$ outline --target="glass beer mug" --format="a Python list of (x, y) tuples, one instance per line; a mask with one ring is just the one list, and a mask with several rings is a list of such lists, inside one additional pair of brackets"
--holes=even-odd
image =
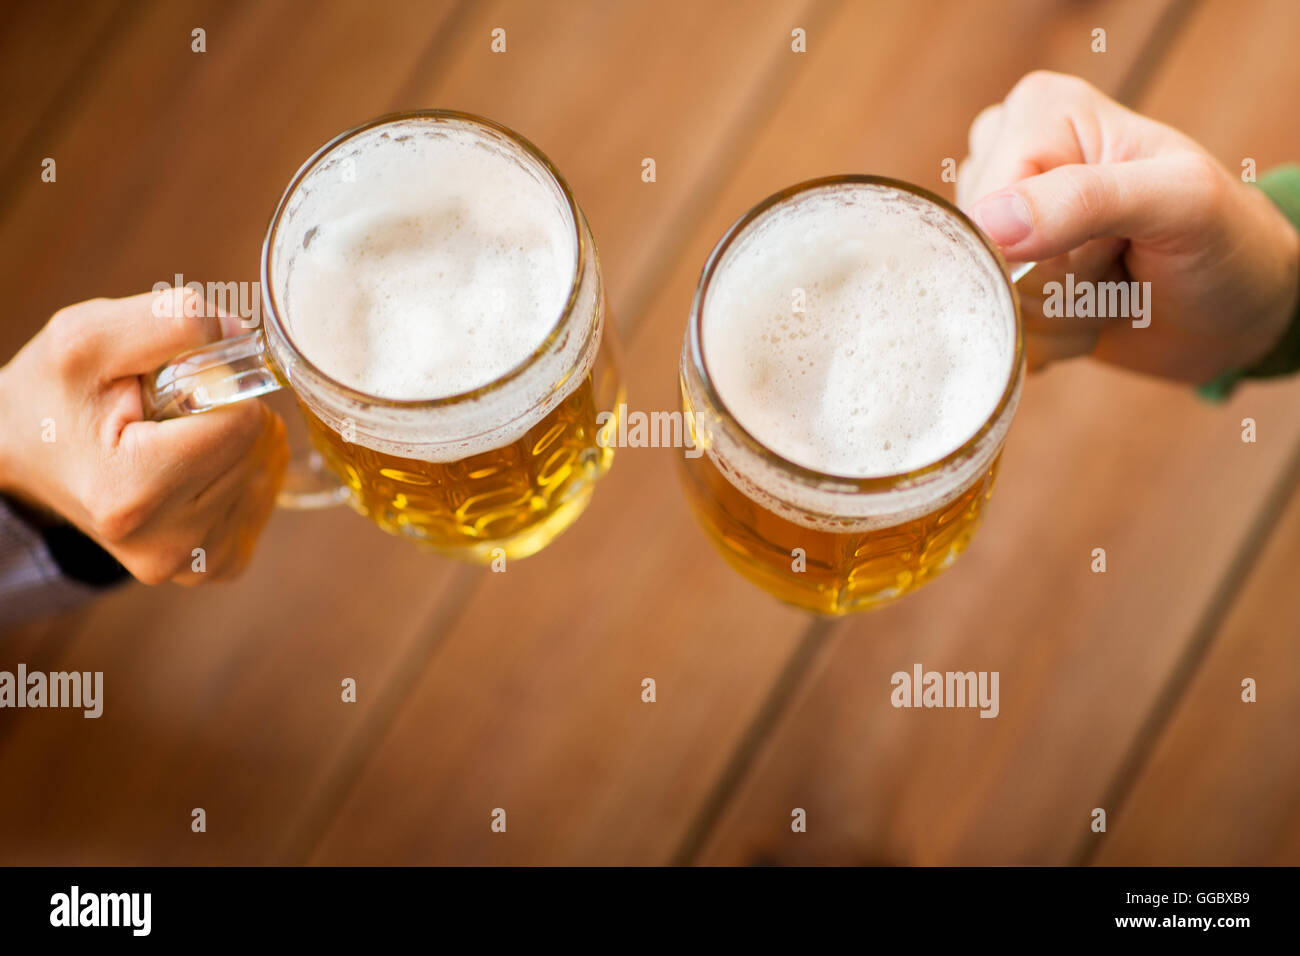
[(1018, 402), (1024, 371), (1021, 323), (1013, 282), (1033, 264), (1018, 268), (1014, 279), (994, 246), (963, 213), (936, 195), (909, 184), (880, 177), (841, 176), (800, 183), (769, 198), (739, 219), (717, 244), (704, 268), (690, 314), (680, 365), (683, 408), (705, 455), (683, 460), (685, 493), (698, 520), (721, 553), (739, 572), (789, 604), (835, 616), (876, 606), (919, 587), (953, 562), (975, 534), (994, 483), (1003, 443)]
[(481, 562), (536, 553), (578, 517), (613, 458), (612, 442), (601, 442), (597, 415), (611, 413), (603, 428), (616, 427), (621, 393), (596, 250), (587, 222), (559, 172), (537, 148), (513, 132), (484, 118), (451, 111), (420, 111), (381, 117), (336, 137), (316, 152), (292, 179), (272, 218), (261, 256), (262, 328), (180, 355), (144, 384), (145, 413), (156, 420), (200, 412), (283, 388), (293, 390), (315, 450), (309, 459), (295, 458), (280, 504), (310, 508), (345, 500), (384, 529), (451, 556)]

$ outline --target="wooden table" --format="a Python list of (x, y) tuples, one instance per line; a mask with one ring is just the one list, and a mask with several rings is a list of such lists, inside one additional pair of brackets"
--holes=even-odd
[[(1300, 863), (1300, 627), (1299, 380), (1244, 388), (1224, 407), (1205, 405), (1186, 389), (1080, 360), (1032, 378), (1025, 391), (987, 522), (964, 559), (923, 592), (877, 612), (829, 624), (778, 604), (727, 569), (686, 511), (671, 450), (623, 449), (583, 519), (544, 553), (496, 575), (429, 556), (347, 512), (277, 514), (245, 578), (198, 591), (130, 586), (71, 616), (18, 628), (0, 640), (0, 669), (104, 671), (105, 714), (96, 722), (67, 711), (0, 711), (0, 863), (1111, 863)], [(981, 0), (907, 3), (828, 0), (231, 3), (106, 1), (8, 6), (0, 16), (0, 82), (8, 133), (0, 144), (0, 286), (6, 294), (5, 357), (62, 305), (97, 295), (130, 295), (167, 279), (254, 280), (267, 217), (297, 165), (330, 135), (383, 111), (439, 105), (482, 113), (523, 132), (564, 170), (595, 231), (625, 356), (631, 408), (676, 408), (676, 360), (691, 295), (707, 251), (734, 218), (775, 189), (815, 175), (855, 171), (899, 176), (951, 195), (941, 163), (964, 154), (969, 120), (1034, 67), (1068, 71), (1198, 138), (1230, 168), (1300, 158), (1299, 4), (1285, 0)], [(888, 675), (919, 662), (929, 670), (999, 670), (1002, 715), (892, 709)], [(1090, 572), (1092, 548), (1107, 548), (1108, 572)], [(1242, 678), (1258, 681), (1258, 703), (1240, 702)], [(57, 183), (40, 181), (42, 158), (57, 159)], [(1240, 441), (1242, 418), (1257, 420), (1258, 442)], [(641, 702), (642, 678), (656, 678), (658, 702)], [(1094, 807), (1108, 810), (1107, 833), (1090, 830)], [(357, 703), (340, 701), (343, 678), (357, 680)], [(807, 810), (807, 833), (791, 832), (792, 809)], [(807, 31), (807, 53), (791, 52), (793, 28)], [(490, 51), (493, 28), (506, 29), (507, 52)], [(1091, 52), (1093, 28), (1107, 30), (1107, 52)], [(190, 831), (194, 807), (206, 809), (207, 832)], [(493, 809), (507, 810), (507, 833), (491, 831)], [(643, 158), (656, 159), (657, 182), (641, 181)], [(191, 30), (202, 27), (207, 52), (191, 52)]]

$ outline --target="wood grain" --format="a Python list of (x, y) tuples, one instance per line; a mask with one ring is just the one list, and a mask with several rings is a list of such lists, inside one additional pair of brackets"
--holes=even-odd
[[(1107, 834), (1091, 838), (1097, 849), (1092, 859), (1100, 865), (1194, 865), (1227, 866), (1294, 865), (1300, 858), (1300, 763), (1296, 758), (1294, 728), (1300, 724), (1300, 592), (1295, 585), (1295, 570), (1300, 564), (1300, 494), (1296, 494), (1298, 457), (1284, 479), (1291, 491), (1290, 503), (1259, 550), (1250, 556), (1250, 576), (1205, 655), (1188, 662), (1196, 670), (1122, 803), (1110, 814)], [(1257, 702), (1242, 701), (1244, 678), (1257, 682)]]
[[(808, 619), (752, 589), (716, 557), (686, 511), (677, 483), (677, 452), (626, 448), (585, 519), (542, 557), (480, 584), (323, 839), (314, 862), (663, 863), (674, 859), (773, 689), (796, 677)], [(782, 61), (776, 94), (691, 227), (676, 238), (678, 251), (628, 346), (629, 405), (650, 410), (677, 408), (675, 371), (686, 314), (701, 264), (718, 236), (735, 217), (770, 191), (814, 175), (862, 168), (937, 185), (943, 156), (960, 156), (969, 119), (1054, 47), (1064, 46), (1058, 31), (1077, 27), (1030, 3), (1006, 5), (998, 18), (966, 5), (838, 4), (822, 27), (809, 30), (809, 54)], [(489, 814), (506, 808), (510, 828), (504, 838), (489, 831)], [(657, 704), (641, 703), (639, 682), (649, 676), (659, 684)], [(671, 196), (683, 185), (663, 174), (654, 188)], [(979, 49), (986, 69), (970, 69), (967, 49)], [(1123, 73), (1119, 56), (1103, 66)], [(899, 42), (924, 35), (925, 44)]]
[(51, 0), (42, 4), (7, 4), (0, 30), (0, 101), (5, 102), (6, 134), (0, 144), (0, 168), (5, 186), (0, 192), (0, 214), (19, 182), (28, 182), (40, 176), (46, 138), (56, 131), (85, 89), (84, 78), (88, 68), (111, 50), (128, 17), (122, 4), (111, 0), (89, 4), (68, 0)]
[[(964, 559), (920, 595), (851, 623), (819, 624), (750, 587), (715, 555), (683, 506), (673, 450), (622, 449), (584, 518), (545, 552), (495, 575), (426, 556), (348, 513), (276, 514), (245, 580), (199, 591), (131, 587), (75, 614), (21, 628), (0, 639), (0, 665), (105, 671), (105, 716), (8, 710), (0, 723), (1, 826), (0, 863), (659, 863), (1066, 862), (1084, 859), (1089, 810), (1112, 793), (1123, 796), (1099, 862), (1296, 862), (1300, 844), (1291, 812), (1299, 780), (1285, 741), (1297, 689), (1285, 628), (1297, 611), (1282, 582), (1295, 557), (1296, 505), (1256, 563), (1251, 560), (1300, 446), (1299, 383), (1247, 387), (1225, 408), (1203, 406), (1184, 390), (1082, 362), (1050, 371), (1027, 387), (987, 524)], [(397, 108), (441, 106), (480, 112), (519, 130), (556, 160), (591, 221), (624, 350), (631, 408), (675, 409), (677, 352), (700, 265), (725, 226), (766, 194), (805, 177), (854, 170), (901, 176), (942, 192), (941, 160), (963, 155), (969, 119), (1036, 66), (1083, 74), (1104, 89), (1142, 91), (1141, 107), (1203, 139), (1230, 167), (1251, 155), (1261, 166), (1300, 154), (1294, 124), (1278, 123), (1275, 105), (1300, 91), (1288, 44), (1300, 22), (1295, 5), (1162, 2), (861, 3), (838, 0), (618, 3), (587, 1), (245, 3), (188, 2), (104, 6), (61, 31), (64, 13), (6, 12), (0, 92), (20, 101), (0, 170), (38, 170), (41, 154), (59, 157), (58, 184), (21, 172), (0, 184), (0, 285), (11, 294), (0, 354), (10, 355), (57, 307), (92, 295), (134, 293), (176, 273), (205, 280), (254, 279), (265, 220), (296, 166), (323, 140), (360, 120)], [(1001, 671), (1002, 717), (890, 708), (888, 675), (919, 661), (928, 668)], [(1259, 567), (1183, 695), (1179, 668), (1241, 568)], [(1261, 704), (1235, 703), (1241, 674), (1260, 674)], [(794, 806), (809, 810), (809, 833), (788, 832)], [(1259, 421), (1260, 443), (1240, 443), (1240, 419)], [(190, 53), (189, 31), (208, 29), (208, 54)], [(339, 702), (341, 678), (358, 680), (358, 704)], [(208, 810), (209, 833), (190, 833), (191, 808)], [(1108, 573), (1087, 570), (1095, 546), (1108, 548)], [(1108, 53), (1089, 52), (1093, 27), (1108, 29)], [(808, 54), (789, 51), (794, 26), (808, 30)], [(490, 52), (491, 28), (507, 29), (507, 53)], [(507, 834), (488, 829), (495, 807), (508, 810)], [(644, 677), (657, 680), (657, 703), (641, 703)], [(658, 182), (640, 181), (643, 158), (656, 159)], [(1168, 721), (1151, 718), (1173, 683)], [(51, 63), (48, 83), (30, 84), (38, 64)], [(1116, 780), (1135, 753), (1133, 780)]]

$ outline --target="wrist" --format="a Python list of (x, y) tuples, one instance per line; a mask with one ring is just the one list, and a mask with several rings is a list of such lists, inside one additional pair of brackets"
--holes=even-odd
[(1263, 212), (1262, 231), (1267, 234), (1268, 260), (1272, 266), (1265, 268), (1261, 281), (1274, 292), (1255, 319), (1240, 335), (1238, 352), (1230, 369), (1197, 389), (1202, 398), (1215, 402), (1225, 401), (1243, 379), (1264, 378), (1300, 371), (1300, 166), (1288, 165), (1268, 171), (1250, 192)]
[(1300, 167), (1290, 165), (1273, 169), (1259, 180), (1255, 194), (1266, 208), (1274, 228), (1270, 249), (1275, 251), (1275, 284), (1277, 291), (1273, 307), (1261, 323), (1262, 338), (1248, 361), (1241, 366), (1242, 374), (1251, 377), (1264, 377), (1296, 371), (1300, 364)]
[(12, 420), (12, 410), (15, 406), (10, 393), (10, 365), (0, 367), (0, 493), (18, 497), (19, 493), (14, 465), (15, 460), (14, 447), (16, 436), (15, 424)]
[(1289, 340), (1294, 337), (1300, 322), (1300, 231), (1270, 202), (1270, 210), (1277, 225), (1276, 238), (1270, 247), (1277, 255), (1276, 275), (1277, 293), (1271, 305), (1261, 317), (1240, 367), (1244, 373), (1269, 375), (1281, 352), (1290, 353)]
[(22, 452), (26, 430), (40, 424), (15, 420), (15, 410), (21, 406), (20, 395), (16, 393), (11, 365), (0, 366), (0, 494), (21, 507), (27, 520), (48, 525), (66, 522), (63, 516), (49, 507), (30, 488), (31, 482), (26, 479), (23, 464), (26, 457)]

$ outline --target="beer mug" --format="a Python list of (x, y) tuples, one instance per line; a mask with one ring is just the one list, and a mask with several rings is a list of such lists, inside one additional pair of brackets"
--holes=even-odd
[(739, 572), (786, 602), (823, 614), (841, 615), (881, 604), (919, 587), (955, 560), (972, 538), (992, 489), (1005, 437), (1017, 405), (1024, 373), (1022, 331), (1014, 280), (996, 248), (960, 210), (925, 189), (879, 176), (840, 176), (800, 183), (766, 199), (731, 226), (707, 259), (692, 306), (679, 369), (683, 408), (705, 455), (682, 459), (684, 491), (700, 524), (722, 554)]
[(271, 220), (261, 256), (261, 328), (187, 353), (160, 369), (143, 387), (146, 412), (154, 420), (199, 412), (284, 388), (293, 390), (315, 451), (294, 459), (280, 504), (309, 508), (343, 500), (384, 529), (451, 556), (481, 562), (536, 553), (578, 517), (613, 458), (612, 442), (602, 441), (600, 428), (615, 427), (622, 398), (596, 250), (587, 222), (558, 170), (534, 145), (497, 123), (455, 111), (421, 111), (384, 116), (342, 134), (321, 147), (294, 176)]

